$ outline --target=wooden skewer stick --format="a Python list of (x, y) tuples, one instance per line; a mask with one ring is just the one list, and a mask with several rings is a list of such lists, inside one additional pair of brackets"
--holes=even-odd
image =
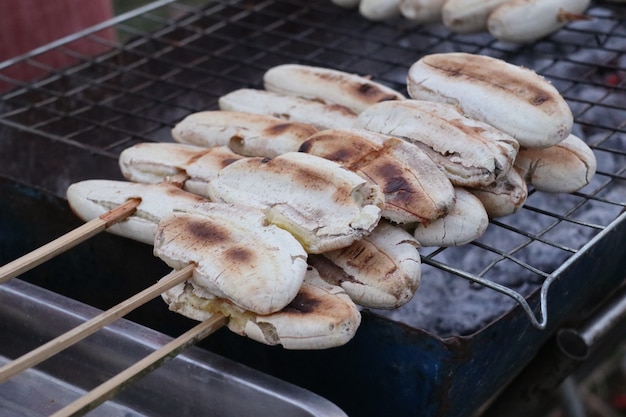
[(0, 368), (0, 384), (21, 372), (38, 364), (64, 349), (79, 341), (154, 298), (176, 285), (191, 278), (195, 265), (191, 264), (182, 269), (171, 272), (155, 284), (138, 293), (115, 306), (39, 347), (12, 361)]
[(176, 355), (187, 347), (196, 343), (221, 328), (225, 323), (225, 317), (220, 314), (216, 315), (202, 322), (182, 335), (178, 337), (118, 374), (67, 406), (55, 413), (50, 417), (66, 417), (83, 415), (118, 393), (128, 385), (156, 368), (167, 359)]
[(116, 223), (125, 219), (134, 213), (142, 200), (138, 198), (132, 198), (123, 204), (84, 224), (60, 237), (17, 259), (1, 267), (0, 268), (0, 284), (6, 282), (19, 275), (70, 249), (80, 243), (101, 232)]

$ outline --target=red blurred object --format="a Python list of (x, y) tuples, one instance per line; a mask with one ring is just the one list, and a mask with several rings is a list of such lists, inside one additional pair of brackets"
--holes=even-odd
[(609, 74), (606, 78), (606, 81), (609, 85), (616, 86), (620, 84), (623, 80), (623, 76), (618, 73), (611, 73), (613, 74)]
[(619, 395), (614, 395), (611, 399), (611, 405), (617, 410), (623, 411), (626, 410), (626, 394), (617, 394)]
[[(111, 0), (52, 0), (48, 1), (32, 0), (3, 0), (0, 9), (0, 62), (22, 55), (48, 43), (80, 31), (110, 18), (113, 16)], [(114, 32), (111, 27), (95, 33), (92, 38), (84, 38), (68, 43), (66, 47), (70, 53), (64, 53), (57, 48), (52, 52), (44, 52), (33, 57), (35, 65), (23, 62), (0, 69), (0, 75), (22, 82), (27, 82), (43, 77), (52, 69), (62, 68), (74, 64), (80, 59), (75, 55), (90, 56), (97, 55), (109, 49), (106, 40), (113, 40)], [(0, 91), (5, 91), (16, 86), (13, 82), (0, 79)]]

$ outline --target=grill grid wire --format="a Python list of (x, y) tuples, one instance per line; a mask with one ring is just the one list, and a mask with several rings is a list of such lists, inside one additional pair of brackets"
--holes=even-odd
[[(17, 137), (29, 133), (115, 161), (122, 149), (143, 141), (171, 141), (170, 128), (190, 112), (215, 108), (220, 95), (242, 87), (261, 88), (262, 73), (271, 66), (287, 62), (298, 62), (365, 74), (404, 92), (407, 68), (424, 53), (459, 51), (486, 54), (535, 69), (558, 88), (572, 108), (576, 122), (574, 132), (588, 141), (598, 156), (598, 173), (590, 185), (572, 195), (547, 195), (531, 191), (526, 206), (516, 215), (492, 221), (489, 232), (480, 240), (460, 248), (422, 248), (425, 280), (434, 271), (455, 275), (507, 294), (523, 307), (535, 327), (545, 327), (546, 293), (558, 267), (611, 224), (624, 208), (626, 157), (626, 31), (617, 10), (602, 4), (592, 6), (588, 12), (592, 20), (572, 24), (543, 41), (532, 45), (515, 46), (499, 42), (486, 35), (456, 35), (439, 25), (416, 26), (406, 21), (375, 23), (364, 20), (357, 13), (335, 7), (328, 0), (305, 3), (292, 0), (256, 2), (159, 1), (138, 12), (110, 22), (117, 30), (118, 40), (106, 39), (93, 29), (0, 64), (0, 80), (14, 87), (0, 101), (0, 132)], [(37, 68), (48, 75), (32, 83), (16, 81), (2, 74), (2, 69), (21, 64)], [(71, 68), (53, 69), (41, 61), (50, 52), (66, 54), (77, 62)], [(71, 43), (79, 38), (109, 50), (92, 58), (77, 51)], [(542, 284), (539, 312), (524, 299)], [(62, 195), (69, 184), (81, 179), (70, 175), (60, 179), (56, 192)], [(400, 309), (387, 315), (400, 321), (407, 312)], [(512, 306), (498, 299), (499, 314)], [(476, 331), (462, 326), (460, 332)]]

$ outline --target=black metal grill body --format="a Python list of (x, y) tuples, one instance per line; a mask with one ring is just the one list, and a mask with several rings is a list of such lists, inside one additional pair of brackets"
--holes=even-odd
[[(260, 345), (222, 330), (202, 344), (205, 348), (306, 388), (331, 400), (352, 416), (409, 415), (440, 416), (469, 416), (523, 369), (560, 326), (578, 322), (623, 282), (626, 255), (624, 218), (626, 154), (626, 29), (623, 8), (601, 3), (589, 8), (591, 20), (574, 24), (535, 44), (518, 46), (498, 42), (486, 34), (457, 36), (440, 25), (415, 26), (403, 20), (373, 24), (353, 12), (335, 7), (328, 1), (306, 2), (280, 0), (255, 3), (230, 1), (208, 2), (158, 2), (138, 14), (114, 22), (117, 39), (93, 29), (73, 36), (43, 51), (0, 64), (0, 70), (19, 65), (34, 66), (42, 71), (42, 78), (27, 82), (1, 77), (8, 87), (0, 103), (0, 174), (3, 199), (0, 262), (7, 262), (78, 224), (62, 198), (69, 183), (94, 178), (122, 179), (116, 160), (120, 150), (142, 141), (171, 141), (170, 128), (189, 113), (216, 108), (218, 96), (242, 87), (261, 87), (262, 72), (274, 65), (291, 62), (319, 65), (368, 75), (404, 92), (407, 68), (425, 53), (461, 51), (491, 55), (536, 69), (560, 90), (572, 108), (576, 123), (574, 131), (591, 145), (599, 160), (599, 171), (591, 185), (572, 195), (547, 195), (532, 191), (525, 208), (513, 216), (492, 222), (485, 237), (465, 248), (423, 249), (423, 284), (410, 305), (393, 312), (367, 312), (355, 339), (346, 346), (332, 350), (295, 352)], [(21, 278), (101, 308), (130, 296), (168, 271), (147, 246), (107, 235), (98, 237)], [(499, 309), (471, 324), (447, 322), (469, 301), (478, 303), (491, 289), (468, 283), (480, 278), (509, 287), (530, 306), (532, 316), (509, 297), (497, 293)], [(190, 322), (167, 311), (159, 299), (130, 316), (134, 320), (171, 335), (191, 326)], [(68, 68), (49, 68), (41, 57), (52, 52), (68, 55), (76, 62)], [(93, 57), (79, 53), (72, 45), (79, 39), (95, 44), (102, 51)], [(421, 324), (436, 303), (448, 305), (440, 319)], [(438, 302), (429, 287), (450, 285), (448, 298)], [(538, 319), (544, 330), (532, 325), (531, 318)]]

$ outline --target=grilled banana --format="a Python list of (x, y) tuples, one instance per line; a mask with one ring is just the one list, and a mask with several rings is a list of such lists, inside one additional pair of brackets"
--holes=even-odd
[(122, 151), (119, 157), (119, 163), (123, 176), (130, 181), (153, 184), (167, 181), (169, 177), (181, 174), (188, 178), (182, 182), (182, 189), (208, 198), (207, 189), (208, 182), (217, 175), (220, 170), (229, 164), (243, 157), (233, 152), (225, 146), (220, 146), (208, 149), (192, 145), (173, 143), (141, 143), (132, 146)]
[[(350, 109), (353, 113), (358, 113), (375, 103), (388, 100), (398, 100), (406, 98), (400, 93), (366, 77), (332, 69), (294, 64), (284, 64), (269, 69), (263, 76), (265, 90), (280, 94), (298, 97), (321, 102), (328, 105), (338, 105)], [(364, 3), (360, 2), (362, 8)]]
[(494, 9), (511, 0), (446, 0), (442, 10), (442, 20), (445, 26), (457, 33), (469, 33), (482, 32), (487, 30), (487, 23), (488, 17)]
[(531, 70), (508, 63), (502, 60), (482, 55), (463, 53), (443, 53), (424, 56), (410, 67), (407, 82), (408, 93), (414, 99), (444, 102), (454, 104), (467, 116), (488, 123), (515, 138), (521, 147), (547, 147), (555, 144), (566, 138), (570, 134), (573, 124), (573, 115), (567, 103), (557, 90), (546, 80)]
[(416, 100), (403, 100), (392, 102), (383, 102), (372, 106), (359, 115), (357, 126), (380, 133), (404, 139), (420, 147), (437, 163), (443, 167), (452, 183), (461, 186), (471, 186), (488, 185), (509, 171), (513, 164), (518, 148), (517, 141), (501, 131), (485, 123), (467, 118), (457, 111), (455, 107), (449, 104)]
[(226, 298), (242, 308), (258, 314), (269, 314), (283, 308), (293, 300), (302, 284), (307, 267), (307, 255), (303, 248), (289, 232), (269, 223), (262, 210), (239, 205), (206, 203), (184, 212), (175, 212), (160, 220), (154, 242), (154, 254), (175, 269), (180, 269), (189, 264), (194, 264), (192, 281), (205, 290), (218, 297)]
[(175, 141), (204, 147), (227, 146), (240, 155), (251, 156), (265, 156), (272, 157), (287, 152), (297, 150), (301, 143), (318, 130), (312, 126), (304, 123), (290, 122), (267, 115), (240, 112), (220, 111), (204, 111), (188, 115), (172, 129), (172, 135)]
[(400, 16), (399, 6), (400, 0), (361, 0), (359, 6), (359, 11), (362, 16), (369, 20), (376, 21), (380, 21), (394, 18)]
[(132, 198), (141, 198), (141, 202), (137, 208), (136, 212), (123, 221), (116, 224), (107, 229), (111, 233), (148, 244), (153, 245), (158, 225), (162, 218), (170, 214), (176, 209), (190, 209), (201, 203), (207, 203), (206, 199), (191, 193), (182, 190), (174, 185), (165, 183), (157, 184), (146, 184), (123, 181), (105, 180), (88, 180), (71, 184), (66, 193), (69, 205), (76, 215), (85, 221), (89, 221), (124, 203)]
[(560, 143), (548, 148), (540, 149), (521, 149), (515, 162), (515, 166), (528, 183), (538, 190), (547, 192), (564, 193), (576, 191), (588, 184), (596, 173), (597, 163), (595, 156), (591, 148), (580, 138), (572, 134)]
[(491, 35), (500, 40), (515, 43), (525, 43), (537, 40), (554, 32), (572, 21), (589, 19), (582, 14), (590, 4), (590, 0), (510, 0), (494, 10), (488, 18), (487, 27)]
[(318, 101), (305, 99), (300, 97), (290, 96), (264, 90), (248, 89), (238, 89), (219, 98), (219, 107), (223, 110), (243, 112), (268, 115), (288, 121), (310, 124), (318, 129), (337, 128), (351, 128), (356, 118), (356, 113), (346, 107), (335, 104), (326, 104)]
[(223, 168), (209, 184), (208, 191), (211, 200), (250, 205), (264, 209), (269, 221), (291, 232), (302, 244), (309, 253), (319, 253), (347, 246), (372, 231), (380, 219), (385, 197), (379, 187), (364, 180), (356, 174), (329, 160), (300, 152), (290, 152), (271, 159), (258, 157), (239, 160)]
[(454, 202), (454, 190), (444, 171), (424, 152), (418, 147), (400, 139), (361, 129), (328, 129), (311, 136), (301, 147), (300, 151), (319, 156), (334, 161), (380, 187), (386, 200), (381, 216), (397, 223), (412, 223), (416, 222), (427, 223), (446, 214)]
[(471, 193), (465, 189), (456, 187), (456, 201), (455, 205), (447, 215), (427, 225), (417, 224), (413, 233), (416, 240), (424, 247), (433, 246), (447, 247), (464, 245), (481, 237), (485, 232), (489, 224), (489, 217), (484, 207), (479, 199)]
[(514, 167), (507, 174), (490, 185), (478, 188), (469, 188), (467, 189), (479, 199), (485, 208), (489, 218), (497, 218), (507, 216), (516, 213), (524, 204), (528, 195), (528, 191), (526, 182)]
[(442, 22), (442, 8), (446, 1), (447, 0), (401, 0), (399, 7), (402, 16), (412, 21), (419, 23), (427, 23)]
[(420, 245), (411, 234), (402, 228), (382, 220), (369, 235), (358, 240), (351, 245), (345, 248), (309, 256), (309, 264), (319, 270), (323, 279), (335, 285), (341, 286), (356, 304), (369, 308), (391, 309), (401, 306), (412, 298), (419, 286), (421, 278), (421, 262), (418, 249)]
[(203, 321), (218, 313), (228, 317), (227, 327), (235, 333), (268, 345), (280, 345), (284, 348), (304, 350), (330, 348), (344, 345), (354, 337), (361, 321), (361, 314), (356, 306), (339, 286), (329, 284), (320, 278), (320, 274), (314, 268), (310, 268), (306, 273), (303, 284), (292, 302), (285, 309), (266, 315), (259, 315), (241, 308), (226, 300), (218, 298), (188, 282), (174, 287), (161, 296), (171, 310), (195, 320)]

